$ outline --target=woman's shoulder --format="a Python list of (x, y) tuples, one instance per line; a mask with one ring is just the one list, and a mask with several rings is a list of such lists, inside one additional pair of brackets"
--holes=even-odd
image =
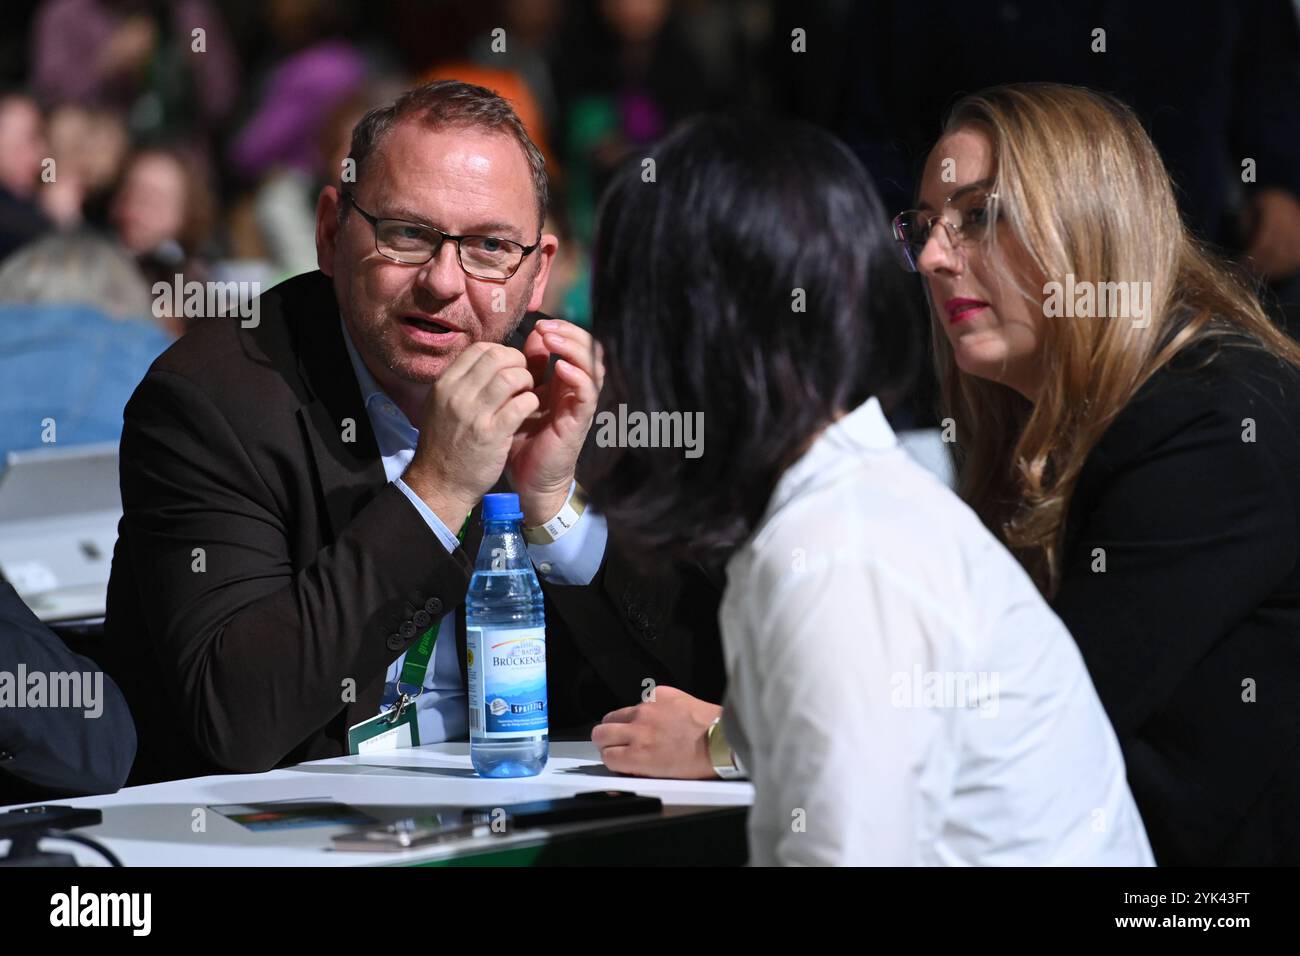
[(1206, 337), (1186, 347), (1145, 382), (1104, 433), (1089, 459), (1114, 464), (1145, 455), (1193, 434), (1205, 454), (1212, 454), (1215, 446), (1239, 447), (1243, 443), (1261, 444), (1264, 453), (1284, 458), (1300, 456), (1300, 368), (1246, 339)]
[(755, 535), (733, 556), (727, 570), (728, 594), (767, 618), (790, 603), (842, 601), (844, 607), (857, 607), (859, 601), (878, 601), (912, 609), (913, 614), (932, 623), (935, 628), (963, 634), (977, 630), (1015, 604), (1037, 601), (1037, 593), (1012, 556), (999, 544), (970, 508), (898, 446), (883, 452), (863, 455), (845, 454), (836, 467), (827, 468), (766, 517)]

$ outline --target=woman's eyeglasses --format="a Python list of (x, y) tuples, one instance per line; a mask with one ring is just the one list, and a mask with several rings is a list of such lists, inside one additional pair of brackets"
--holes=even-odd
[(942, 222), (955, 249), (963, 242), (976, 242), (988, 234), (998, 219), (998, 195), (981, 186), (971, 185), (955, 191), (945, 202), (941, 213), (930, 210), (907, 210), (897, 215), (892, 222), (893, 235), (900, 246), (904, 263), (910, 271), (919, 272), (919, 259), (935, 225)]

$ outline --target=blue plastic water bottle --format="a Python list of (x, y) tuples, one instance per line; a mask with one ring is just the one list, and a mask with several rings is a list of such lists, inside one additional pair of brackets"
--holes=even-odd
[(544, 608), (543, 596), (519, 526), (523, 518), (517, 494), (488, 494), (483, 500), (482, 517), (484, 533), (467, 596), (467, 660), (471, 762), (483, 777), (519, 777), (539, 774), (546, 764), (549, 751)]

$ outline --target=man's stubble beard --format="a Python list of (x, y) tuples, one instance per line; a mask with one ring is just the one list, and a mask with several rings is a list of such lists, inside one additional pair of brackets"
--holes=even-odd
[[(433, 357), (428, 353), (411, 350), (405, 346), (403, 333), (399, 326), (401, 322), (382, 313), (365, 323), (360, 330), (363, 340), (363, 351), (377, 357), (390, 374), (410, 384), (431, 385), (443, 371), (456, 361), (463, 351), (445, 356), (445, 363), (436, 375), (419, 375), (409, 366), (412, 354), (426, 358)], [(519, 328), (527, 311), (527, 304), (531, 296), (531, 289), (529, 294), (521, 297), (501, 337), (495, 340), (499, 345), (507, 342)], [(477, 320), (463, 321), (457, 316), (453, 320), (462, 326), (480, 327)], [(465, 348), (482, 339), (475, 338), (466, 344)]]

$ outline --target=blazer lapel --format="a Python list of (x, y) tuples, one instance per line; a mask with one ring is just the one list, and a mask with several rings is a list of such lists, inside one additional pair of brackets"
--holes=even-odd
[(315, 465), (321, 500), (325, 507), (331, 541), (336, 540), (353, 518), (386, 484), (386, 475), (368, 419), (358, 400), (355, 409), (332, 408), (325, 402), (318, 400), (301, 407), (298, 411)]
[(316, 469), (320, 496), (329, 524), (329, 540), (336, 540), (353, 518), (386, 484), (386, 475), (371, 424), (362, 401), (361, 392), (342, 338), (344, 334), (332, 290), (328, 285), (309, 315), (294, 316), (300, 371), (310, 398), (297, 410)]
[[(305, 389), (303, 403), (296, 412), (316, 472), (318, 518), (324, 543), (334, 543), (357, 514), (386, 484), (386, 476), (378, 447), (342, 337), (344, 333), (330, 279), (320, 275), (314, 293), (298, 313), (284, 316), (292, 331), (300, 376)], [(346, 753), (346, 728), (378, 713), (383, 691), (383, 673), (358, 689), (357, 700), (345, 708), (343, 721), (334, 728)]]

